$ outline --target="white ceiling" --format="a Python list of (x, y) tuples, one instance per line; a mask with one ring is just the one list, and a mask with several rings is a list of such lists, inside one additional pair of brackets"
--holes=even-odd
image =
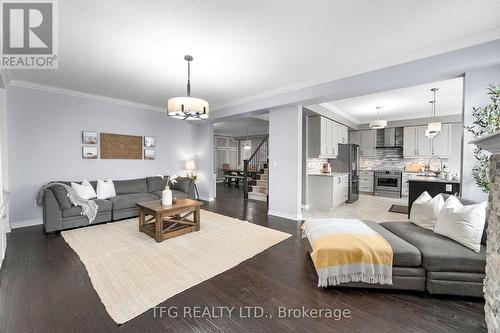
[(214, 133), (218, 135), (228, 136), (233, 137), (241, 137), (254, 135), (261, 134), (268, 134), (269, 122), (261, 119), (253, 118), (245, 118), (242, 119), (231, 121), (214, 123)]
[(376, 106), (381, 106), (380, 113), (380, 119), (391, 120), (398, 120), (422, 118), (431, 116), (432, 105), (428, 102), (433, 99), (433, 93), (429, 90), (435, 87), (440, 89), (436, 92), (436, 116), (441, 116), (458, 114), (462, 114), (463, 90), (463, 78), (458, 78), (426, 84), (374, 94), (362, 96), (325, 103), (319, 104), (322, 106), (340, 115), (357, 124), (366, 123), (377, 118)]
[(264, 1), (228, 0), (209, 1), (203, 0), (151, 0), (147, 1), (131, 0), (58, 0), (59, 22), (59, 70), (22, 70), (8, 71), (8, 78), (136, 102), (163, 108), (168, 98), (185, 94), (186, 67), (182, 56), (189, 53), (195, 57), (192, 66), (192, 94), (210, 101), (212, 109), (256, 96), (263, 96), (373, 69), (383, 63), (387, 65), (396, 63), (402, 59), (415, 59), (500, 38), (500, 0), (452, 0), (400, 1), (396, 0), (344, 1), (319, 0), (315, 1), (285, 0)]

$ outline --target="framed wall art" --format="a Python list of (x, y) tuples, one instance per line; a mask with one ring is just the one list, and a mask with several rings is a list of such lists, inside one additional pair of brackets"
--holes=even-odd
[(153, 149), (145, 149), (144, 152), (144, 159), (147, 160), (154, 160), (155, 158), (155, 150)]
[(144, 139), (144, 146), (147, 147), (155, 147), (155, 137), (153, 136), (145, 136)]
[(85, 144), (97, 144), (98, 142), (98, 134), (97, 132), (87, 131), (82, 131), (82, 143)]
[(83, 147), (82, 148), (82, 158), (85, 159), (97, 159), (98, 157), (98, 148), (96, 147), (91, 147), (85, 146)]

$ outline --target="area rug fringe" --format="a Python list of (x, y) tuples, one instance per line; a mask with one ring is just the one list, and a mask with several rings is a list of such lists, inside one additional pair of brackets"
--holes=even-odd
[(392, 285), (392, 274), (379, 273), (377, 274), (367, 274), (363, 272), (357, 272), (353, 273), (348, 273), (335, 276), (331, 276), (326, 278), (318, 278), (318, 287), (322, 287), (333, 286), (339, 285), (343, 283), (358, 282), (368, 283), (373, 284)]

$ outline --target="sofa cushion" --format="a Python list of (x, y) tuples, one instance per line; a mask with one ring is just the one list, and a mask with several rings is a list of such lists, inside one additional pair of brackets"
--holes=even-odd
[[(487, 236), (488, 220), (488, 216), (486, 216), (484, 228), (481, 240), (481, 244), (487, 245), (486, 244)], [(478, 202), (464, 198), (460, 198), (459, 196), (459, 200), (462, 205), (470, 205), (477, 204), (480, 202)], [(444, 200), (446, 201), (450, 195), (448, 194), (442, 194)]]
[(146, 193), (148, 192), (148, 188), (147, 183), (145, 178), (141, 178), (139, 179), (125, 180), (121, 180), (113, 181), (117, 195), (123, 194), (140, 193)]
[(470, 249), (446, 237), (437, 234), (430, 230), (424, 229), (408, 222), (385, 222), (380, 224), (393, 233), (419, 249), (422, 257), (422, 267), (428, 271), (463, 272), (484, 273), (486, 261), (485, 251), (486, 247), (482, 245), (479, 254)]
[(57, 186), (52, 186), (51, 189), (52, 190), (61, 210), (69, 209), (73, 206), (72, 205), (68, 197), (67, 196), (67, 190), (63, 186), (55, 185)]
[[(82, 210), (80, 206), (72, 206), (68, 209), (62, 210), (62, 216), (63, 218), (68, 217), (77, 216), (81, 215)], [(92, 201), (95, 201), (98, 206), (98, 213), (103, 212), (111, 211), (112, 209), (112, 205), (110, 201), (108, 200), (104, 200), (96, 199)]]
[(414, 246), (410, 244), (404, 240), (398, 237), (383, 227), (378, 223), (370, 221), (364, 221), (366, 224), (379, 234), (389, 243), (393, 250), (393, 266), (406, 267), (417, 267), (421, 265), (421, 255), (419, 250)]
[[(188, 196), (188, 194), (180, 191), (174, 190), (172, 190), (172, 197), (175, 198), (187, 198)], [(157, 197), (161, 199), (162, 193), (162, 191), (156, 191), (151, 194), (153, 194), (157, 196)]]
[(191, 178), (187, 177), (180, 177), (176, 178), (176, 183), (171, 185), (170, 187), (173, 191), (174, 190), (180, 191), (185, 193), (189, 193), (193, 184), (193, 180)]
[(157, 176), (155, 177), (147, 177), (146, 180), (148, 188), (148, 192), (153, 193), (157, 191), (161, 191), (165, 189), (166, 183), (166, 177), (164, 178)]
[(136, 207), (136, 203), (144, 201), (158, 200), (158, 197), (156, 195), (148, 193), (133, 193), (131, 194), (126, 194), (118, 195), (111, 199), (107, 199), (112, 203), (113, 211)]
[(172, 197), (175, 198), (187, 198), (188, 196), (188, 194), (189, 193), (176, 190), (172, 190)]

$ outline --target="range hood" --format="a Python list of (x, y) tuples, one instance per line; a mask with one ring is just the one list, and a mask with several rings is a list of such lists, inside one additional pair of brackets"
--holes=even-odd
[(398, 127), (394, 128), (377, 129), (377, 141), (376, 148), (403, 148), (403, 127)]

